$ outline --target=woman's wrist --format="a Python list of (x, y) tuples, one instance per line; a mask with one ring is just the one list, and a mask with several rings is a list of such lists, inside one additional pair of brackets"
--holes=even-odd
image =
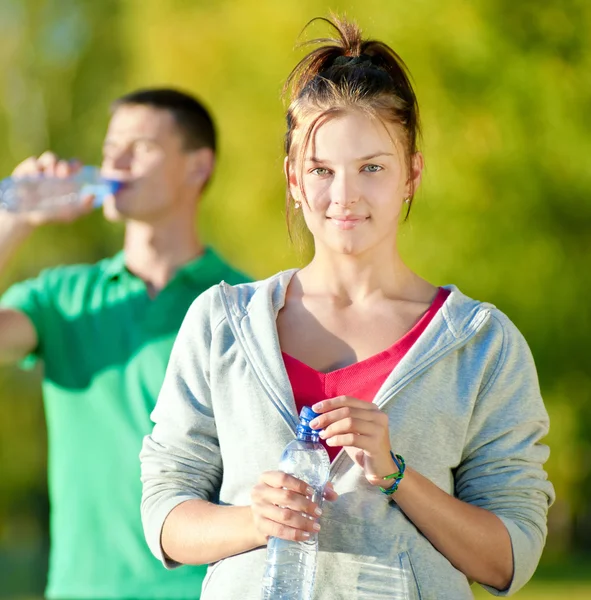
[(396, 492), (404, 476), (406, 468), (406, 464), (403, 457), (390, 451), (391, 461), (391, 468), (386, 469), (390, 472), (381, 477), (375, 476), (368, 478), (369, 483), (379, 488), (382, 493), (390, 495)]
[(245, 507), (248, 512), (248, 534), (249, 544), (252, 550), (253, 549), (267, 545), (267, 537), (260, 532), (256, 526), (254, 515), (251, 504), (250, 506)]
[(393, 456), (395, 456), (391, 451), (387, 465), (380, 469), (379, 475), (372, 475), (367, 477), (369, 483), (374, 486), (378, 487), (382, 487), (390, 485), (388, 477), (395, 473), (399, 472), (399, 467), (394, 460)]

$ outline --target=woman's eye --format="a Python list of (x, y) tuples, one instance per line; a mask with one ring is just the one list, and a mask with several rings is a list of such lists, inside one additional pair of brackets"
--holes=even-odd
[(329, 173), (328, 169), (324, 168), (316, 168), (312, 170), (311, 173), (316, 175), (323, 176), (327, 175)]
[(377, 172), (383, 170), (383, 167), (374, 164), (364, 165), (363, 170), (364, 170), (368, 172)]

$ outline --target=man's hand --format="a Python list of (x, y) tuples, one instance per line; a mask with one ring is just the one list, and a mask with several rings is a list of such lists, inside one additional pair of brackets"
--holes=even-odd
[[(2, 212), (2, 220), (14, 223), (15, 227), (36, 227), (48, 223), (66, 223), (71, 222), (88, 213), (93, 209), (93, 195), (88, 195), (78, 203), (68, 204), (47, 210), (29, 210), (18, 213)], [(39, 157), (31, 157), (25, 160), (15, 168), (12, 175), (15, 179), (34, 176), (45, 176), (65, 179), (74, 174), (80, 169), (81, 165), (78, 161), (70, 161), (60, 160), (54, 153), (46, 152)], [(67, 185), (64, 181), (64, 194), (68, 193)]]

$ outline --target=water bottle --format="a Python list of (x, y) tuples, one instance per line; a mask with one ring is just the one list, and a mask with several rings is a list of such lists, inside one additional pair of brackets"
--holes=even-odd
[[(311, 600), (313, 591), (318, 545), (317, 533), (310, 533), (308, 540), (299, 542), (270, 537), (268, 541), (266, 562), (262, 588), (262, 600)], [(297, 437), (286, 446), (280, 460), (279, 469), (307, 483), (314, 491), (312, 500), (320, 506), (322, 502), (324, 489), (329, 477), (330, 460), (326, 450), (319, 440), (318, 433), (310, 428), (309, 422), (318, 415), (310, 407), (303, 407), (300, 413), (300, 422), (296, 431)]]
[(85, 166), (69, 177), (63, 178), (41, 174), (20, 177), (16, 176), (6, 178), (0, 181), (0, 209), (12, 212), (49, 211), (68, 205), (74, 205), (81, 202), (83, 198), (89, 195), (94, 195), (94, 203), (95, 207), (101, 206), (106, 196), (117, 192), (122, 187), (122, 182), (101, 177), (99, 168), (91, 166)]

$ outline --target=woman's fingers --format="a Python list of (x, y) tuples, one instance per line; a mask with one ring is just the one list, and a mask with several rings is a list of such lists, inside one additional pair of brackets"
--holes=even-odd
[[(267, 537), (271, 536), (289, 540), (301, 541), (309, 538), (312, 533), (319, 530), (318, 519), (322, 513), (317, 502), (313, 502), (314, 490), (304, 482), (290, 475), (277, 471), (262, 473), (259, 483), (253, 488), (251, 509), (257, 529)], [(335, 500), (337, 495), (331, 485), (325, 489), (324, 499)]]
[(336, 500), (338, 498), (338, 494), (334, 489), (332, 482), (328, 482), (325, 487), (323, 495), (324, 500), (332, 501)]
[(362, 435), (354, 433), (343, 433), (345, 434), (335, 435), (325, 440), (327, 445), (333, 447), (353, 447), (357, 449), (362, 450), (367, 454), (373, 454), (376, 450), (376, 442), (373, 436)]
[[(312, 420), (310, 424), (314, 429), (321, 429), (319, 435), (330, 446), (354, 446), (369, 451), (375, 451), (381, 448), (389, 448), (389, 425), (387, 415), (369, 403), (362, 403), (366, 406), (361, 407), (356, 403), (363, 402), (352, 398), (343, 397), (323, 402), (329, 407), (337, 403), (337, 408), (333, 408)], [(346, 406), (341, 405), (346, 402)]]
[(319, 436), (323, 439), (327, 441), (336, 436), (344, 434), (355, 434), (365, 436), (378, 436), (382, 431), (380, 425), (374, 422), (350, 417), (347, 417), (336, 421), (326, 427), (319, 432)]
[[(330, 424), (340, 420), (349, 418), (378, 423), (381, 427), (387, 427), (388, 423), (387, 415), (372, 403), (345, 396), (335, 398), (326, 400), (316, 404), (311, 408), (321, 414), (310, 422), (310, 426), (315, 430), (327, 428)], [(318, 411), (315, 407), (320, 407)]]
[(269, 519), (263, 518), (264, 519), (255, 520), (258, 530), (267, 538), (274, 537), (290, 541), (304, 541), (310, 538), (311, 532), (289, 526)]
[(307, 497), (287, 489), (279, 489), (267, 486), (266, 484), (259, 484), (253, 491), (253, 501), (263, 504), (270, 504), (282, 507), (294, 512), (303, 513), (312, 518), (318, 517), (322, 513), (317, 512), (319, 509), (318, 504), (312, 501), (311, 497)]
[(288, 490), (295, 492), (304, 496), (312, 496), (315, 490), (303, 481), (289, 474), (279, 471), (268, 471), (263, 473), (260, 478), (260, 482), (263, 483), (272, 488), (276, 488)]
[(391, 445), (388, 416), (375, 405), (346, 395), (321, 401), (311, 407), (320, 415), (309, 423), (313, 429), (320, 430), (319, 435), (329, 447), (343, 447), (351, 457), (364, 471), (371, 484), (396, 471), (391, 456)]
[(356, 419), (371, 422), (379, 420), (380, 411), (357, 408), (356, 409), (348, 406), (334, 409), (315, 418), (310, 422), (310, 426), (314, 429), (326, 429), (330, 424), (343, 419)]
[(379, 411), (379, 409), (375, 404), (368, 402), (349, 396), (337, 396), (339, 397), (330, 398), (314, 404), (311, 408), (318, 413), (325, 413), (335, 409), (347, 406), (353, 408), (359, 408), (364, 410)]
[(280, 537), (284, 539), (294, 539), (293, 536), (299, 535), (301, 539), (310, 538), (310, 534), (319, 530), (320, 526), (318, 522), (318, 517), (313, 518), (303, 513), (297, 512), (287, 508), (278, 506), (271, 504), (266, 504), (260, 508), (259, 516), (265, 520), (265, 534), (273, 536)]

